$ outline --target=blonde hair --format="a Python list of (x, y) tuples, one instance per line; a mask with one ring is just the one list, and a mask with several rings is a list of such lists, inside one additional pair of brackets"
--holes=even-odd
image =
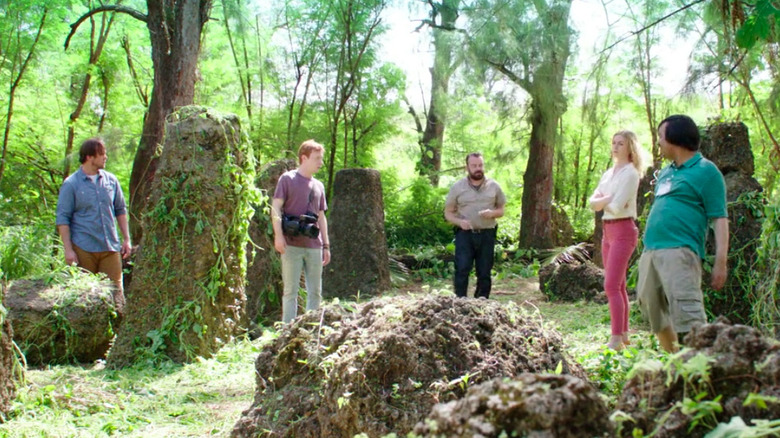
[(302, 164), (302, 156), (310, 157), (311, 153), (316, 150), (324, 152), (324, 146), (312, 139), (310, 139), (305, 141), (301, 144), (299, 148), (298, 153), (299, 164)]
[(637, 135), (633, 131), (623, 130), (614, 134), (612, 138), (616, 136), (622, 136), (626, 141), (629, 147), (629, 160), (633, 165), (640, 175), (642, 175), (644, 170), (642, 164), (642, 156)]

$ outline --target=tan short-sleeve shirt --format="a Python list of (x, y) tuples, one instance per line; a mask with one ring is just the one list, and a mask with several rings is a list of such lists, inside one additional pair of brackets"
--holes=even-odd
[(479, 215), (479, 211), (486, 209), (495, 209), (506, 205), (506, 198), (499, 184), (494, 180), (486, 178), (484, 182), (477, 188), (471, 185), (467, 177), (465, 177), (454, 184), (451, 188), (446, 199), (446, 207), (453, 207), (456, 215), (469, 221), (474, 229), (479, 229), (496, 228), (496, 218), (484, 218)]

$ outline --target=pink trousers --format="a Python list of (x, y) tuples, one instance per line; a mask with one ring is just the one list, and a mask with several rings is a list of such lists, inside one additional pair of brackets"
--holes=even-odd
[(602, 254), (605, 273), (604, 288), (608, 299), (611, 322), (611, 335), (622, 335), (628, 331), (629, 309), (629, 304), (626, 287), (626, 278), (629, 261), (637, 245), (638, 229), (633, 219), (605, 221), (603, 225)]

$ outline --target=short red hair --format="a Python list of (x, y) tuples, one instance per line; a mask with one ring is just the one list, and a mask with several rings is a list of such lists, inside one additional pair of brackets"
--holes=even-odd
[(317, 143), (314, 139), (310, 139), (305, 141), (300, 145), (298, 153), (299, 163), (302, 163), (302, 156), (310, 157), (311, 153), (316, 150), (324, 152), (324, 145)]

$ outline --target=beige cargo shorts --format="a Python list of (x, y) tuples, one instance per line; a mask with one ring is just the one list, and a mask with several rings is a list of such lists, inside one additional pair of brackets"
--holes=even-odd
[(701, 285), (701, 262), (697, 254), (688, 248), (673, 248), (658, 250), (647, 250), (642, 253), (639, 264), (639, 275), (637, 285), (637, 299), (641, 312), (650, 323), (652, 331), (657, 333), (671, 325), (676, 333), (685, 333), (690, 331), (692, 325), (706, 322)]

